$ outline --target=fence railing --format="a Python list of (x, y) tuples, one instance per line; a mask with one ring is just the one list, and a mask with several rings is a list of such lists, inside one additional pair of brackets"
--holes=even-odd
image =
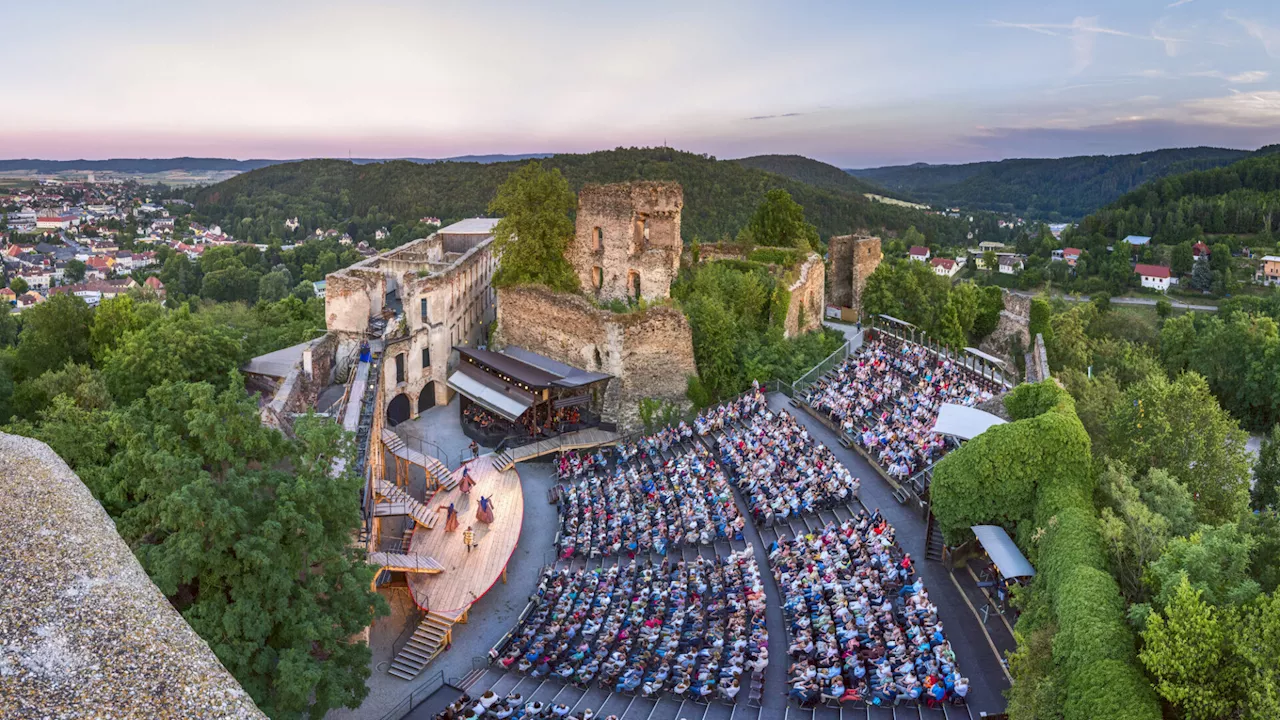
[(441, 670), (430, 676), (423, 682), (410, 691), (409, 696), (399, 703), (382, 717), (382, 720), (401, 720), (430, 696), (445, 685), (443, 671)]
[(800, 393), (828, 372), (841, 364), (849, 355), (852, 351), (851, 342), (847, 341), (836, 350), (791, 384), (792, 396)]

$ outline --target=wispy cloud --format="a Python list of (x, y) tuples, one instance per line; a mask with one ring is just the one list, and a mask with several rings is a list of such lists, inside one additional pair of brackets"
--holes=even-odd
[(1218, 70), (1191, 72), (1190, 77), (1200, 77), (1221, 79), (1234, 84), (1253, 84), (1263, 82), (1270, 77), (1270, 72), (1261, 70), (1246, 71), (1233, 74), (1229, 74)]
[(1194, 0), (1175, 0), (1175, 2), (1170, 3), (1166, 5), (1166, 9), (1170, 9), (1174, 8), (1194, 2)]
[(990, 24), (995, 27), (1020, 29), (1046, 35), (1068, 38), (1072, 44), (1073, 56), (1072, 72), (1079, 73), (1092, 64), (1096, 38), (1101, 35), (1160, 42), (1164, 44), (1167, 54), (1173, 56), (1184, 39), (1159, 34), (1154, 31), (1147, 34), (1139, 34), (1099, 25), (1097, 17), (1076, 17), (1071, 24), (1053, 23), (1018, 23), (999, 20), (993, 20)]
[(810, 113), (798, 112), (791, 112), (782, 114), (764, 115), (752, 116), (745, 119), (752, 121), (767, 120), (783, 118), (796, 117), (805, 115)]
[(1273, 57), (1280, 57), (1280, 28), (1269, 26), (1261, 21), (1238, 16), (1228, 10), (1223, 16), (1227, 19), (1237, 23), (1252, 37), (1261, 42), (1266, 52)]

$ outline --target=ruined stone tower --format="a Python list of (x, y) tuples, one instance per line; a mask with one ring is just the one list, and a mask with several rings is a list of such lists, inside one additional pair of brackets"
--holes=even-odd
[(575, 235), (566, 253), (578, 276), (584, 292), (600, 300), (637, 299), (653, 300), (668, 297), (671, 283), (678, 270), (682, 246), (680, 221), (684, 192), (679, 184), (662, 182), (632, 182), (614, 184), (585, 186), (579, 193)]
[(854, 318), (860, 317), (862, 312), (862, 295), (868, 279), (882, 260), (881, 238), (868, 235), (848, 235), (832, 237), (829, 244), (829, 255), (831, 267), (827, 285), (830, 303), (837, 307), (850, 309)]

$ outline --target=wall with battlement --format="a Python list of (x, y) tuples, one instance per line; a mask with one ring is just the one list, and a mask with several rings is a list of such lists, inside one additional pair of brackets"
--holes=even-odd
[(588, 185), (579, 191), (575, 234), (566, 250), (566, 256), (577, 274), (583, 291), (601, 300), (635, 298), (638, 285), (640, 297), (651, 300), (668, 297), (671, 283), (678, 270), (682, 247), (680, 220), (683, 203), (683, 190), (679, 184), (662, 182), (634, 182), (603, 185)]
[(616, 313), (599, 308), (580, 296), (553, 292), (539, 285), (499, 289), (497, 331), (493, 340), (495, 348), (515, 345), (573, 366), (614, 375), (596, 405), (606, 419), (627, 430), (639, 427), (638, 403), (642, 398), (656, 398), (686, 406), (687, 377), (696, 375), (690, 326), (684, 314), (675, 307), (659, 306), (628, 313)]
[(820, 328), (822, 323), (825, 299), (825, 269), (822, 257), (815, 253), (810, 253), (804, 262), (798, 266), (798, 276), (787, 289), (790, 294), (788, 310), (785, 322), (785, 336), (790, 337)]

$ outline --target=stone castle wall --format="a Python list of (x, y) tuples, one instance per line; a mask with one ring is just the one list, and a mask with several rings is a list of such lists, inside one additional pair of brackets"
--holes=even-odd
[(690, 326), (684, 314), (674, 307), (660, 306), (629, 313), (616, 313), (599, 308), (580, 296), (553, 292), (537, 285), (499, 289), (497, 331), (493, 340), (494, 349), (515, 345), (570, 365), (615, 376), (596, 403), (603, 416), (626, 430), (639, 428), (638, 404), (642, 398), (657, 398), (686, 407), (687, 378), (696, 375)]
[(640, 298), (651, 300), (668, 297), (671, 284), (678, 270), (682, 246), (680, 220), (684, 192), (679, 184), (656, 182), (635, 182), (586, 186), (579, 192), (575, 234), (565, 253), (578, 276), (583, 291), (601, 300), (635, 298), (638, 284)]
[(862, 311), (862, 294), (871, 275), (878, 267), (883, 257), (880, 237), (865, 235), (832, 236), (829, 243), (830, 273), (827, 283), (828, 302), (837, 307), (850, 308), (859, 316)]
[(999, 316), (997, 327), (980, 345), (980, 350), (1003, 359), (1007, 370), (1013, 371), (1016, 366), (1014, 355), (1016, 351), (1024, 353), (1031, 349), (1030, 324), (1030, 312), (1031, 298), (1013, 293), (1006, 289), (1002, 292), (1004, 307)]
[(785, 336), (790, 337), (820, 328), (822, 323), (825, 299), (825, 268), (821, 256), (811, 252), (804, 262), (799, 266), (797, 279), (787, 288), (790, 294), (787, 316), (785, 320)]

